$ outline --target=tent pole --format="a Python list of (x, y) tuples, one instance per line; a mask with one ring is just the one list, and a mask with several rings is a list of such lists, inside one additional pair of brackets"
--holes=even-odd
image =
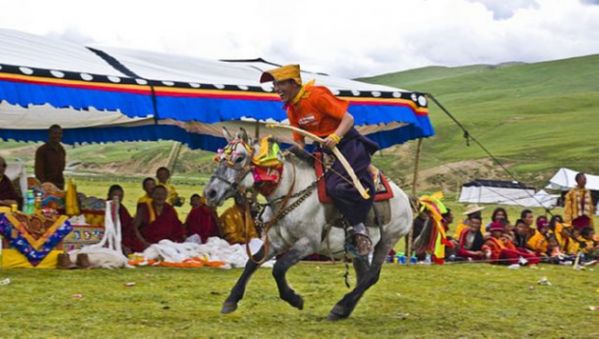
[[(413, 198), (416, 198), (417, 189), (417, 184), (419, 168), (419, 163), (422, 144), (422, 138), (418, 138), (415, 160), (413, 178), (411, 194)], [(406, 250), (406, 256), (411, 259), (411, 254), (413, 238), (413, 227), (411, 227), (407, 237)], [(406, 260), (406, 264), (408, 265), (410, 264), (410, 260)]]
[(260, 132), (260, 125), (259, 121), (256, 121), (255, 124), (255, 139), (258, 140), (259, 140)]
[(167, 167), (171, 173), (172, 176), (174, 174), (174, 170), (176, 163), (177, 160), (182, 148), (182, 143), (175, 141), (172, 146), (167, 163)]

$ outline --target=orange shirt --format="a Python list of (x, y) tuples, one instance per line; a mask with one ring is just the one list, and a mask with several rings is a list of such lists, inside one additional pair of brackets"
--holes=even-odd
[[(335, 132), (347, 110), (350, 102), (336, 98), (327, 87), (306, 85), (303, 89), (305, 93), (299, 93), (300, 97), (298, 102), (286, 106), (287, 110), (287, 115), (292, 126), (297, 127), (312, 133), (320, 137), (325, 137)], [(294, 132), (292, 137), (297, 141), (302, 141), (303, 137), (299, 134)]]

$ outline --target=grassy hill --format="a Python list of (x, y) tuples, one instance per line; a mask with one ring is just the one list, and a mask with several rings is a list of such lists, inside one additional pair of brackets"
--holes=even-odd
[[(599, 127), (599, 54), (582, 57), (530, 64), (512, 63), (495, 66), (479, 65), (460, 67), (429, 67), (360, 79), (364, 81), (431, 93), (495, 155), (505, 162), (518, 177), (525, 181), (540, 184), (559, 167), (565, 166), (584, 171), (599, 173), (599, 162), (595, 161), (599, 148), (594, 136)], [(490, 172), (495, 176), (502, 176), (502, 172), (489, 163), (481, 149), (475, 145), (467, 147), (461, 131), (444, 113), (431, 103), (430, 115), (437, 135), (424, 141), (422, 159), (424, 168), (445, 167), (457, 162), (476, 161), (481, 165), (469, 171), (470, 164), (462, 164), (456, 167), (466, 167), (466, 174), (459, 170), (449, 171), (458, 176), (473, 175), (477, 171), (483, 175)], [(400, 168), (402, 161), (387, 159), (384, 163), (389, 169)], [(413, 155), (413, 145), (403, 150), (404, 155)]]

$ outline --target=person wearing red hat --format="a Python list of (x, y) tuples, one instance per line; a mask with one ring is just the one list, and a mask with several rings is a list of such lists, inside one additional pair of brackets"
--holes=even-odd
[[(378, 145), (360, 134), (354, 127), (354, 117), (348, 112), (349, 102), (335, 97), (328, 88), (314, 85), (313, 81), (303, 85), (299, 65), (286, 65), (263, 73), (260, 82), (273, 82), (275, 91), (284, 103), (290, 125), (307, 131), (325, 140), (322, 151), (328, 152), (336, 146), (346, 159), (365, 188), (370, 192), (375, 192), (373, 179), (369, 171), (371, 163), (371, 155), (378, 150)], [(340, 161), (336, 160), (325, 176), (326, 188), (335, 205), (353, 229), (355, 246), (358, 255), (365, 256), (372, 250), (372, 244), (365, 225), (366, 218), (373, 204), (374, 194), (371, 194), (369, 199), (364, 199), (353, 185), (347, 182), (347, 173)], [(293, 139), (302, 149), (305, 145), (304, 136), (294, 131)]]
[(499, 221), (495, 221), (491, 223), (489, 230), (490, 232), (490, 237), (485, 242), (482, 248), (485, 254), (486, 259), (491, 260), (492, 263), (511, 264), (518, 264), (521, 257), (527, 260), (528, 264), (533, 265), (538, 263), (539, 259), (534, 255), (527, 252), (518, 250), (509, 237), (505, 233), (505, 227), (503, 223)]

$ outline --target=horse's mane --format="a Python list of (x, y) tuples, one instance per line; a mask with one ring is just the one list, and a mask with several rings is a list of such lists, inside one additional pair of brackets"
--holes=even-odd
[(284, 157), (286, 161), (295, 161), (296, 164), (303, 164), (313, 168), (314, 163), (314, 159), (312, 155), (308, 152), (296, 146), (291, 146), (287, 151), (289, 152), (284, 153)]

